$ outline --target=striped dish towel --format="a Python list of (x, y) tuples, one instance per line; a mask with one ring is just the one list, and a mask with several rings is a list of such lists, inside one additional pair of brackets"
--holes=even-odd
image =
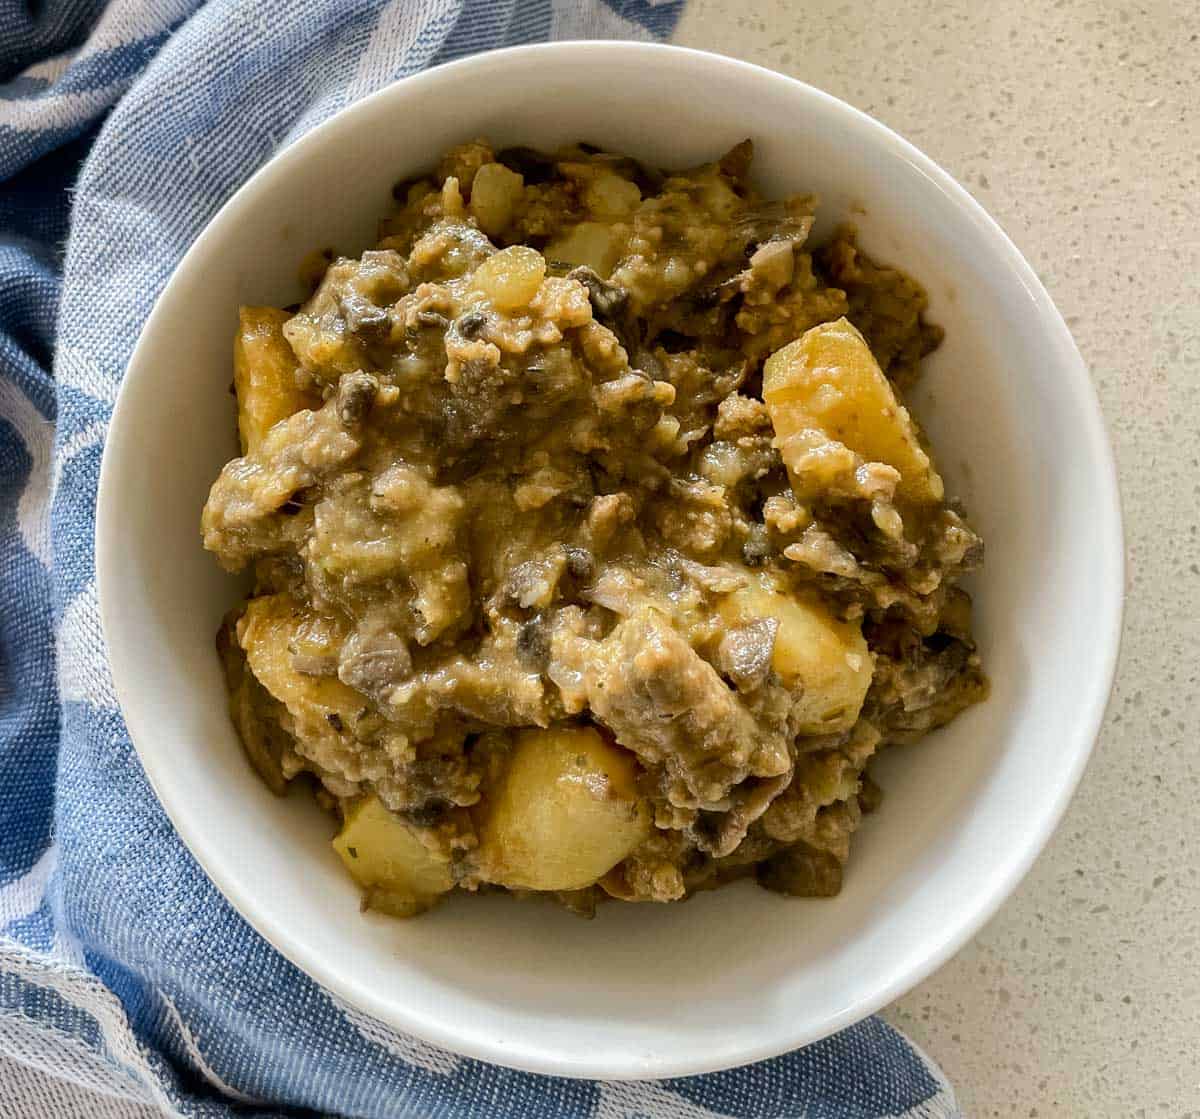
[(271, 154), (340, 107), (398, 78), (471, 52), (549, 38), (658, 38), (670, 34), (684, 0), (0, 0), (0, 1118), (167, 1116), (207, 1117), (330, 1114), (377, 1117), (681, 1117), (950, 1117), (960, 1115), (945, 1079), (908, 1041), (874, 1018), (800, 1052), (736, 1071), (674, 1081), (623, 1084), (557, 1080), (491, 1067), (401, 1036), (334, 999), (272, 950), (222, 899), (179, 842), (146, 782), (117, 709), (99, 627), (92, 547), (98, 468), (122, 371), (152, 303), (183, 252), (221, 203)]

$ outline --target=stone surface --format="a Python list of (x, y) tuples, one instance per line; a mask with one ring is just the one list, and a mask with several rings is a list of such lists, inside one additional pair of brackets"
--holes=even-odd
[(1118, 680), (1100, 743), (1065, 821), (1026, 881), (976, 940), (937, 974), (886, 1013), (946, 1069), (968, 1116), (1200, 1116), (1200, 815), (1195, 808), (1200, 658), (1200, 171), (1200, 7), (1191, 1), (1033, 0), (1019, 4), (926, 0), (891, 5), (779, 0), (692, 0), (675, 37), (680, 43), (730, 54), (798, 76), (869, 112), (911, 140), (963, 182), (1000, 222), (1037, 269), (1072, 329), (1090, 368), (1110, 426), (1121, 471), (1129, 560), (1126, 628)]

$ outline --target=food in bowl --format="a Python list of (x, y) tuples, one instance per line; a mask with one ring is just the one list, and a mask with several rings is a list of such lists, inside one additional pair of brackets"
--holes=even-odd
[(983, 545), (945, 489), (923, 434), (902, 401), (941, 332), (924, 320), (925, 292), (905, 273), (866, 258), (848, 227), (812, 250), (813, 196), (762, 200), (749, 184), (749, 142), (709, 165), (672, 174), (581, 144), (552, 154), (475, 142), (450, 150), (434, 173), (401, 185), (377, 247), (356, 259), (331, 259), (309, 300), (295, 309), (243, 307), (233, 353), (241, 454), (222, 469), (202, 515), (204, 542), (229, 570), (252, 570), (255, 589), (218, 634), (235, 723), (254, 768), (277, 793), (305, 773), (342, 824), (334, 845), (371, 909), (411, 916), (455, 890), (546, 894), (587, 915), (600, 900), (671, 901), (746, 875), (778, 893), (823, 897), (839, 892), (851, 834), (881, 796), (865, 770), (882, 745), (912, 743), (987, 694), (961, 577), (980, 565)]

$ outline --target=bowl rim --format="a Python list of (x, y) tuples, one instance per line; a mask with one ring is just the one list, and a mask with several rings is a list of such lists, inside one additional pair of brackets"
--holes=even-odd
[[(1098, 398), (1086, 366), (1066, 324), (1034, 270), (1000, 226), (948, 172), (889, 127), (859, 109), (799, 79), (715, 52), (658, 43), (602, 39), (568, 40), (511, 47), (461, 58), (395, 81), (345, 107), (274, 154), (223, 203), (179, 261), (157, 297), (128, 360), (110, 420), (99, 476), (95, 532), (95, 563), (102, 629), (121, 713), (150, 784), (185, 846), (222, 894), (258, 934), (324, 988), (396, 1028), (463, 1056), (545, 1075), (607, 1079), (653, 1079), (701, 1074), (760, 1061), (825, 1038), (893, 1002), (941, 967), (991, 919), (1020, 883), (1059, 825), (1094, 748), (1112, 692), (1123, 624), (1126, 559), (1117, 466)], [(1076, 434), (1099, 467), (1103, 501), (1096, 507), (1098, 555), (1108, 568), (1101, 582), (1107, 593), (1097, 605), (1095, 636), (1103, 645), (1102, 668), (1079, 707), (1071, 767), (1043, 818), (1023, 835), (1021, 856), (1011, 862), (986, 902), (945, 928), (918, 965), (897, 972), (866, 998), (844, 1007), (821, 1023), (782, 1031), (721, 1061), (691, 1059), (686, 1052), (629, 1059), (622, 1064), (575, 1061), (568, 1067), (551, 1057), (513, 1053), (512, 1048), (460, 1038), (451, 1020), (418, 1015), (339, 974), (337, 966), (306, 947), (286, 925), (267, 918), (239, 885), (215, 871), (205, 828), (187, 812), (181, 798), (171, 795), (166, 756), (150, 747), (156, 737), (139, 712), (136, 675), (117, 650), (117, 604), (105, 589), (117, 561), (121, 496), (115, 486), (116, 463), (132, 444), (121, 433), (131, 371), (143, 368), (142, 355), (181, 276), (220, 227), (237, 220), (251, 198), (271, 188), (274, 179), (303, 164), (308, 152), (354, 117), (402, 87), (413, 95), (462, 74), (494, 67), (537, 62), (540, 56), (572, 52), (589, 55), (586, 65), (599, 65), (620, 55), (662, 59), (666, 55), (711, 70), (716, 81), (725, 73), (740, 72), (787, 87), (792, 95), (832, 114), (838, 127), (855, 132), (873, 147), (887, 149), (923, 174), (967, 217), (1027, 292), (1033, 314), (1059, 345), (1058, 374), (1068, 379), (1079, 424)]]

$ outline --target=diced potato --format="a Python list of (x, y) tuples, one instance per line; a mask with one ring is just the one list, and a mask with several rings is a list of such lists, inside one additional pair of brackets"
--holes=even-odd
[(769, 576), (751, 577), (749, 583), (724, 598), (717, 609), (728, 626), (742, 625), (759, 618), (772, 618), (779, 622), (771, 665), (785, 685), (797, 693), (795, 712), (800, 734), (834, 733), (847, 729), (856, 722), (874, 672), (874, 659), (861, 632), (860, 624), (838, 621), (818, 599), (789, 593), (773, 583)]
[(403, 819), (387, 810), (377, 797), (371, 796), (358, 802), (348, 810), (342, 829), (332, 842), (335, 850), (351, 875), (364, 890), (367, 907), (395, 916), (412, 916), (424, 911), (453, 886), (448, 857), (423, 843), (417, 830)]
[(301, 610), (301, 619), (292, 631), (288, 640), (288, 649), (299, 670), (311, 674), (319, 674), (336, 670), (339, 654), (345, 638), (342, 622), (327, 616)]
[(217, 636), (217, 649), (225, 671), (229, 697), (229, 711), (247, 757), (256, 772), (274, 794), (284, 795), (289, 781), (283, 771), (281, 759), (287, 744), (287, 736), (266, 710), (264, 691), (247, 669), (245, 655), (235, 638), (236, 612), (232, 612), (224, 619)]
[(813, 327), (795, 341), (775, 352), (765, 363), (762, 394), (771, 416), (779, 447), (799, 496), (806, 496), (804, 484), (794, 471), (798, 461), (814, 447), (813, 432), (818, 432), (850, 449), (868, 461), (889, 464), (901, 474), (897, 495), (913, 502), (941, 501), (944, 491), (943, 482), (919, 441), (913, 420), (898, 400), (861, 334), (847, 319), (843, 318)]
[(598, 175), (587, 187), (584, 193), (584, 202), (589, 212), (603, 218), (620, 218), (632, 212), (641, 201), (641, 193), (636, 184), (615, 174)]
[(607, 225), (597, 222), (582, 222), (572, 227), (564, 234), (546, 246), (544, 253), (546, 260), (572, 268), (580, 266), (589, 267), (602, 278), (608, 278), (620, 258), (620, 246)]
[(301, 741), (329, 739), (349, 729), (364, 703), (363, 696), (331, 675), (312, 675), (300, 672), (296, 666), (296, 658), (328, 657), (335, 665), (345, 635), (336, 624), (315, 614), (286, 593), (252, 598), (237, 626), (238, 641), (245, 652), (249, 668), (262, 686), (289, 711), (295, 722), (296, 735)]
[(540, 253), (526, 245), (515, 245), (495, 253), (478, 266), (473, 277), (473, 286), (487, 297), (497, 309), (508, 312), (517, 311), (527, 306), (537, 294), (545, 274), (546, 262)]
[(298, 362), (282, 331), (283, 324), (291, 317), (287, 312), (271, 307), (243, 307), (239, 310), (239, 323), (234, 346), (234, 381), (238, 404), (238, 421), (243, 453), (253, 452), (274, 424), (302, 409), (320, 407), (320, 398), (298, 387), (296, 377)]
[(478, 172), (495, 160), (491, 146), (484, 140), (474, 140), (456, 146), (448, 150), (442, 157), (436, 169), (436, 174), (439, 180), (454, 178), (461, 184), (463, 189), (469, 190)]
[(303, 367), (324, 384), (335, 384), (341, 375), (362, 369), (364, 364), (364, 351), (358, 336), (351, 332), (331, 328), (317, 309), (302, 310), (289, 318), (283, 328), (283, 335)]
[(512, 888), (551, 891), (574, 890), (590, 885), (633, 851), (652, 831), (648, 804), (637, 797), (634, 782), (636, 769), (632, 755), (612, 744), (594, 728), (559, 726), (544, 730), (528, 730), (518, 733), (505, 775), (487, 798), (485, 816), (480, 827), (479, 862), (484, 879)]
[(487, 163), (480, 167), (476, 174), (471, 187), (470, 210), (481, 228), (489, 237), (496, 238), (508, 227), (521, 197), (524, 183), (522, 176), (500, 163)]

